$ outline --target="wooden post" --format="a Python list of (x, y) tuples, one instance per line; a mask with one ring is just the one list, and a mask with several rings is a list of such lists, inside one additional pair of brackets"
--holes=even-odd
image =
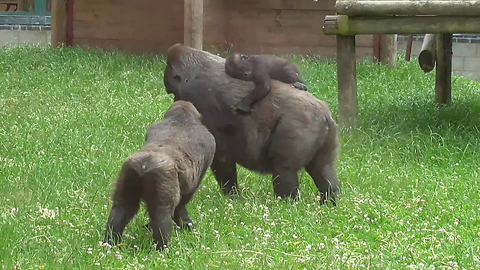
[(35, 1), (33, 0), (19, 0), (17, 6), (18, 4), (18, 8), (17, 11), (29, 12), (33, 12), (34, 10), (34, 5)]
[(376, 63), (380, 63), (380, 35), (377, 34), (373, 36), (373, 55), (374, 59), (373, 59)]
[(418, 57), (418, 61), (420, 66), (422, 70), (426, 73), (430, 72), (435, 67), (436, 55), (436, 49), (435, 34), (427, 34), (424, 36), (424, 40)]
[(59, 47), (67, 43), (67, 0), (52, 0), (51, 21), (51, 44), (53, 48)]
[(380, 35), (380, 63), (385, 64), (392, 66), (395, 66), (397, 58), (396, 59), (397, 53), (397, 35), (393, 34), (395, 35)]
[(436, 68), (435, 102), (439, 104), (446, 104), (450, 103), (451, 99), (451, 83), (452, 61), (452, 34), (439, 34), (436, 38), (437, 59)]
[(405, 60), (408, 62), (410, 62), (411, 57), (411, 53), (413, 41), (413, 35), (411, 34), (409, 34), (407, 39), (406, 50)]
[(336, 56), (337, 60), (338, 95), (340, 124), (344, 127), (349, 128), (356, 128), (358, 111), (357, 90), (356, 63), (355, 40), (355, 36), (348, 36), (336, 35), (337, 43), (337, 52)]
[(184, 0), (184, 44), (193, 48), (201, 50), (203, 49), (203, 0)]

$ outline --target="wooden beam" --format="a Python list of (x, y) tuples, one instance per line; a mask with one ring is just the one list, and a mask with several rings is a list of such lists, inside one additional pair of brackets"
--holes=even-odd
[(184, 0), (184, 44), (193, 48), (201, 50), (203, 49), (203, 0)]
[(418, 57), (418, 61), (421, 68), (425, 73), (432, 71), (435, 66), (436, 58), (436, 48), (435, 35), (433, 34), (426, 34)]
[(451, 84), (452, 62), (452, 34), (439, 34), (436, 39), (437, 54), (436, 73), (435, 96), (435, 100), (437, 104), (446, 104), (450, 103), (451, 99)]
[(355, 36), (345, 36), (337, 35), (337, 68), (338, 90), (338, 95), (340, 124), (344, 127), (349, 128), (356, 128), (358, 111), (357, 90), (356, 64), (355, 41)]
[(335, 9), (337, 13), (352, 16), (362, 16), (366, 15), (371, 16), (382, 15), (429, 15), (450, 16), (454, 15), (463, 16), (480, 16), (480, 0), (450, 0), (411, 1), (406, 0), (400, 1), (366, 1), (340, 0), (336, 2)]
[(323, 30), (326, 35), (358, 35), (381, 34), (422, 34), (429, 33), (433, 34), (448, 33), (480, 33), (480, 17), (474, 17), (460, 16), (456, 17), (450, 16), (424, 16), (402, 17), (397, 16), (375, 17), (351, 17), (344, 15), (331, 15), (325, 17)]
[(52, 0), (51, 19), (51, 44), (54, 48), (62, 46), (62, 44), (66, 44), (67, 38), (67, 0)]
[(380, 35), (380, 63), (392, 66), (395, 66), (397, 61), (397, 35)]

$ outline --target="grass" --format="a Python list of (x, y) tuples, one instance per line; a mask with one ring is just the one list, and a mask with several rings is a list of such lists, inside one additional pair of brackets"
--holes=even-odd
[[(143, 207), (126, 229), (124, 246), (111, 248), (99, 246), (110, 205), (110, 193), (122, 162), (131, 153), (142, 147), (145, 133), (149, 125), (160, 118), (172, 102), (172, 97), (165, 94), (162, 79), (164, 60), (90, 50), (19, 47), (0, 50), (0, 198), (0, 264), (3, 269), (218, 269), (407, 269), (474, 269), (480, 267), (480, 201), (478, 158), (480, 154), (480, 84), (456, 76), (453, 83), (453, 103), (448, 107), (434, 105), (434, 74), (423, 74), (415, 61), (408, 63), (401, 59), (394, 69), (365, 62), (358, 65), (359, 104), (360, 118), (358, 131), (341, 133), (341, 156), (337, 166), (343, 191), (337, 208), (318, 206), (318, 193), (308, 175), (302, 172), (301, 199), (296, 202), (274, 199), (270, 178), (240, 168), (239, 177), (243, 197), (233, 199), (222, 196), (210, 171), (188, 209), (198, 228), (192, 232), (175, 230), (169, 251), (161, 253), (154, 251), (150, 233), (142, 227), (148, 220)], [(337, 116), (336, 64), (296, 57), (311, 92), (330, 104), (332, 112)]]

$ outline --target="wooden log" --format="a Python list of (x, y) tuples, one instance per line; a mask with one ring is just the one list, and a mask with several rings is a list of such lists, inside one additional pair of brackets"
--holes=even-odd
[(405, 60), (408, 62), (410, 62), (411, 56), (412, 47), (413, 43), (413, 35), (409, 34), (407, 39), (406, 50)]
[(424, 16), (402, 17), (397, 16), (377, 17), (349, 17), (345, 15), (338, 15), (334, 16), (330, 15), (328, 19), (328, 25), (324, 25), (324, 34), (329, 35), (358, 35), (381, 34), (421, 34), (430, 33), (434, 34), (447, 33), (480, 33), (480, 17), (473, 17), (461, 16), (456, 17), (450, 16), (439, 17), (435, 16)]
[(356, 64), (355, 41), (355, 36), (345, 36), (337, 35), (337, 68), (338, 90), (339, 112), (340, 124), (347, 129), (352, 128), (356, 128), (358, 111), (357, 90)]
[(440, 1), (436, 0), (424, 1), (410, 1), (406, 0), (400, 1), (362, 1), (340, 0), (336, 2), (335, 9), (337, 13), (352, 16), (368, 16), (401, 15), (429, 15), (450, 16), (454, 15), (463, 16), (480, 16), (480, 0), (458, 0)]
[(385, 64), (391, 66), (395, 66), (397, 61), (397, 35), (380, 35), (380, 63)]
[(338, 35), (336, 34), (348, 35), (348, 21), (349, 17), (345, 15), (326, 15), (324, 21), (323, 30), (325, 35)]
[(432, 71), (435, 66), (436, 56), (436, 48), (435, 35), (433, 34), (426, 34), (418, 57), (418, 61), (421, 68), (425, 73)]
[(202, 50), (203, 48), (203, 0), (184, 0), (184, 44), (193, 48)]
[(437, 104), (446, 104), (450, 103), (451, 99), (451, 84), (452, 62), (452, 34), (439, 34), (436, 38), (437, 59), (436, 68), (435, 100)]
[(55, 48), (67, 43), (67, 0), (52, 0), (51, 19), (51, 46)]

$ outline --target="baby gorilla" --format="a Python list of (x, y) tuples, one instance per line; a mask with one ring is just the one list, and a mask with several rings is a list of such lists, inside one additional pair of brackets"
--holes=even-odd
[(216, 144), (213, 136), (201, 122), (201, 115), (191, 102), (185, 101), (176, 101), (164, 115), (164, 120), (153, 124), (147, 132), (145, 146), (139, 151), (129, 156), (122, 166), (112, 197), (113, 204), (107, 223), (104, 242), (111, 244), (118, 244), (126, 226), (136, 214), (142, 198), (146, 204), (150, 220), (149, 226), (153, 231), (153, 237), (158, 251), (168, 246), (172, 231), (172, 218), (175, 223), (182, 228), (193, 227), (193, 223), (187, 214), (186, 206), (192, 198), (200, 185), (208, 168), (212, 162), (216, 148)]
[(271, 89), (271, 80), (274, 79), (287, 83), (298, 89), (307, 91), (307, 86), (305, 85), (298, 68), (295, 64), (289, 62), (285, 59), (272, 55), (253, 55), (249, 56), (244, 54), (240, 54), (233, 54), (226, 58), (225, 67), (225, 71), (230, 77), (246, 81), (252, 81), (255, 83), (255, 87), (236, 107), (236, 111), (243, 114), (250, 113), (254, 104), (265, 97)]

